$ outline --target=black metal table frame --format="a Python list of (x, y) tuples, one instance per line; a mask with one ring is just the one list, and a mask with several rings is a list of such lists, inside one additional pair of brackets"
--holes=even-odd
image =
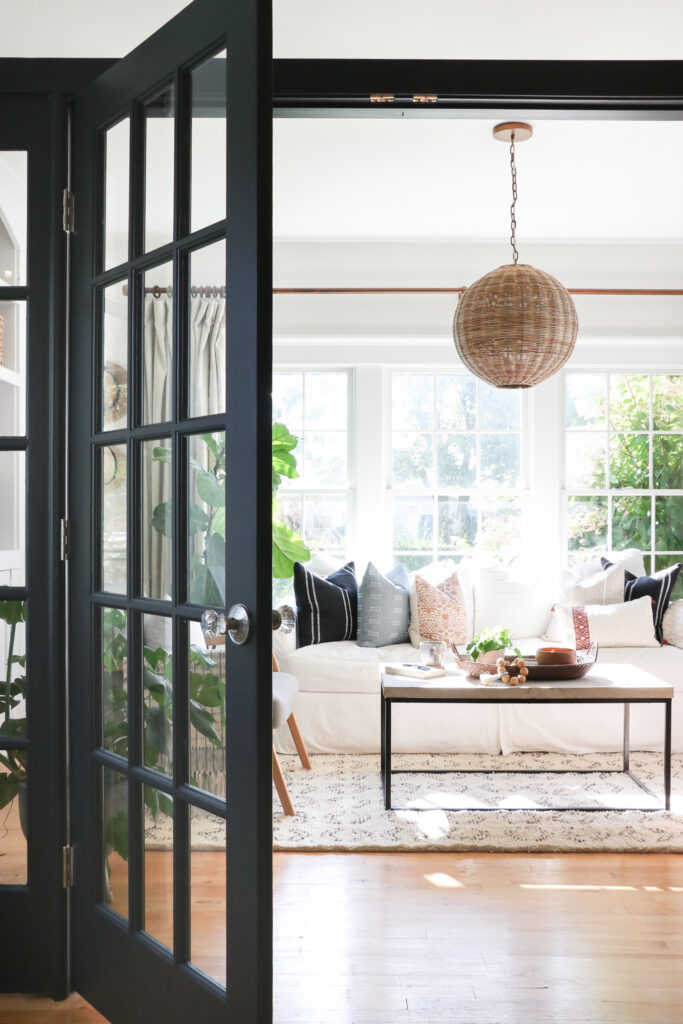
[[(647, 786), (634, 776), (630, 769), (630, 705), (636, 703), (656, 703), (665, 705), (664, 742), (664, 806), (644, 808), (621, 807), (617, 808), (589, 807), (538, 807), (533, 810), (546, 811), (556, 811), (560, 810), (579, 811), (641, 810), (645, 811), (670, 810), (671, 796), (671, 748), (672, 698), (655, 697), (637, 698), (627, 701), (615, 698), (530, 698), (516, 697), (512, 700), (498, 701), (494, 698), (460, 697), (385, 697), (383, 682), (381, 688), (381, 772), (385, 806), (386, 810), (414, 810), (418, 808), (391, 808), (391, 777), (396, 774), (597, 774), (627, 774), (639, 787), (656, 800), (657, 796)], [(391, 764), (392, 716), (392, 705), (396, 704), (422, 703), (448, 704), (508, 704), (514, 705), (567, 704), (624, 704), (623, 769), (452, 769), (393, 769)], [(471, 810), (490, 811), (503, 809), (496, 807), (459, 808), (452, 810)], [(529, 808), (516, 808), (512, 810), (529, 810)]]

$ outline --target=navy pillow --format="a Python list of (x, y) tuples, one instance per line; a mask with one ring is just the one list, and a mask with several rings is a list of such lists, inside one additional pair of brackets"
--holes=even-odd
[[(635, 600), (644, 596), (649, 596), (652, 601), (652, 607), (656, 638), (661, 643), (663, 639), (663, 618), (670, 601), (671, 595), (683, 563), (677, 563), (672, 566), (649, 575), (638, 577), (625, 569), (624, 582), (624, 601)], [(601, 561), (603, 568), (608, 568), (613, 564), (603, 557)]]
[(356, 578), (354, 562), (351, 561), (338, 570), (324, 578), (308, 570), (300, 563), (294, 562), (294, 591), (297, 608), (297, 646), (302, 647), (331, 641), (356, 639), (357, 625), (358, 586)]

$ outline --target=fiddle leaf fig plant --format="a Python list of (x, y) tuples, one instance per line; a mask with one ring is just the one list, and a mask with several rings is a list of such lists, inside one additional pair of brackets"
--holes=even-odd
[[(26, 655), (16, 653), (17, 635), (18, 626), (26, 620), (26, 602), (14, 600), (0, 601), (0, 621), (7, 624), (7, 653), (2, 668), (5, 677), (0, 679), (0, 736), (14, 739), (27, 736), (26, 704)], [(27, 773), (26, 750), (2, 750), (0, 754), (0, 809), (10, 804), (21, 791), (20, 787), (26, 783)], [(16, 709), (18, 714), (12, 715)]]

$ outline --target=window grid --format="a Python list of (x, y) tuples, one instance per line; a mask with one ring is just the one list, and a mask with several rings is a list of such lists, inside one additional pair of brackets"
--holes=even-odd
[[(660, 437), (683, 437), (683, 428), (676, 430), (655, 429), (655, 378), (679, 378), (683, 387), (683, 375), (665, 370), (646, 372), (641, 370), (629, 372), (621, 369), (617, 372), (589, 370), (572, 372), (565, 375), (565, 503), (565, 548), (570, 563), (580, 561), (582, 552), (588, 558), (603, 546), (572, 549), (570, 510), (576, 499), (604, 499), (606, 516), (605, 546), (609, 551), (615, 547), (615, 518), (619, 513), (615, 503), (622, 499), (649, 499), (649, 511), (640, 519), (649, 518), (649, 541), (648, 545), (632, 544), (643, 552), (648, 570), (656, 571), (658, 561), (665, 556), (671, 561), (683, 560), (683, 536), (679, 548), (657, 543), (657, 500), (664, 498), (683, 498), (683, 478), (679, 488), (660, 488), (655, 486), (655, 438)], [(604, 437), (605, 486), (569, 486), (566, 452), (572, 437), (587, 432), (602, 433)], [(569, 379), (588, 375), (602, 376), (605, 393), (605, 427), (569, 427), (568, 419)], [(634, 437), (643, 434), (648, 440), (647, 466), (648, 487), (614, 486), (611, 459), (612, 447), (609, 441), (616, 436)], [(647, 427), (628, 429), (617, 429), (612, 427), (612, 392), (618, 378), (648, 378), (648, 414)], [(616, 547), (629, 546), (622, 537), (616, 537)]]
[[(353, 404), (352, 375), (350, 369), (324, 368), (275, 369), (273, 376), (273, 420), (285, 423), (290, 432), (299, 438), (299, 444), (293, 453), (297, 460), (298, 479), (283, 479), (277, 496), (284, 520), (302, 539), (312, 552), (345, 558), (348, 554), (353, 490)], [(345, 478), (343, 485), (311, 482), (310, 471), (307, 467), (307, 438), (313, 435), (334, 435), (344, 438)], [(344, 426), (315, 428), (311, 423), (311, 395), (317, 378), (322, 376), (344, 378), (345, 403), (339, 417)], [(340, 533), (340, 545), (326, 543), (324, 533), (312, 521), (315, 515), (313, 504), (316, 499), (332, 501), (336, 499), (343, 507), (343, 512), (336, 526), (341, 528), (330, 527), (331, 533)], [(301, 423), (289, 421), (286, 413), (280, 415), (278, 409), (279, 401), (278, 390), (285, 378), (299, 378), (301, 385)], [(300, 511), (298, 522), (295, 514), (286, 510), (296, 502)]]
[[(470, 556), (485, 542), (484, 529), (491, 510), (514, 502), (518, 520), (516, 546), (506, 555), (499, 553), (498, 560), (509, 564), (521, 554), (523, 525), (527, 503), (526, 407), (520, 400), (518, 426), (482, 430), (482, 384), (471, 375), (455, 370), (437, 370), (421, 371), (405, 368), (389, 373), (390, 384), (388, 397), (389, 417), (387, 466), (394, 562), (405, 562), (410, 570), (431, 561)], [(402, 375), (432, 377), (432, 405), (430, 426), (412, 430), (394, 426), (393, 406), (395, 377)], [(431, 434), (431, 486), (423, 488), (403, 486), (394, 482), (394, 440), (396, 435), (416, 436)], [(439, 381), (447, 376), (475, 380), (474, 427), (449, 430), (442, 428), (439, 415)], [(519, 467), (516, 487), (482, 481), (482, 438), (501, 435), (519, 437)], [(439, 480), (438, 455), (439, 438), (451, 436), (474, 437), (475, 482), (468, 486), (442, 485)], [(462, 547), (444, 546), (441, 542), (440, 508), (450, 499), (467, 499), (473, 503), (476, 516), (476, 528), (473, 542)], [(431, 506), (431, 544), (423, 543), (410, 548), (395, 544), (395, 513), (398, 503), (410, 501)]]

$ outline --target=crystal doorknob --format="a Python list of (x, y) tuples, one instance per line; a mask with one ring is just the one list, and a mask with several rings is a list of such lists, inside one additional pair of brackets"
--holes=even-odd
[(292, 608), (288, 605), (284, 604), (272, 610), (272, 625), (274, 631), (279, 629), (282, 633), (287, 634), (293, 631), (296, 625), (296, 617)]
[(249, 638), (251, 634), (251, 619), (248, 611), (244, 605), (236, 604), (230, 608), (227, 616), (212, 609), (205, 610), (202, 615), (201, 624), (203, 635), (208, 645), (215, 645), (221, 636), (228, 635), (233, 643), (240, 645), (244, 644)]

